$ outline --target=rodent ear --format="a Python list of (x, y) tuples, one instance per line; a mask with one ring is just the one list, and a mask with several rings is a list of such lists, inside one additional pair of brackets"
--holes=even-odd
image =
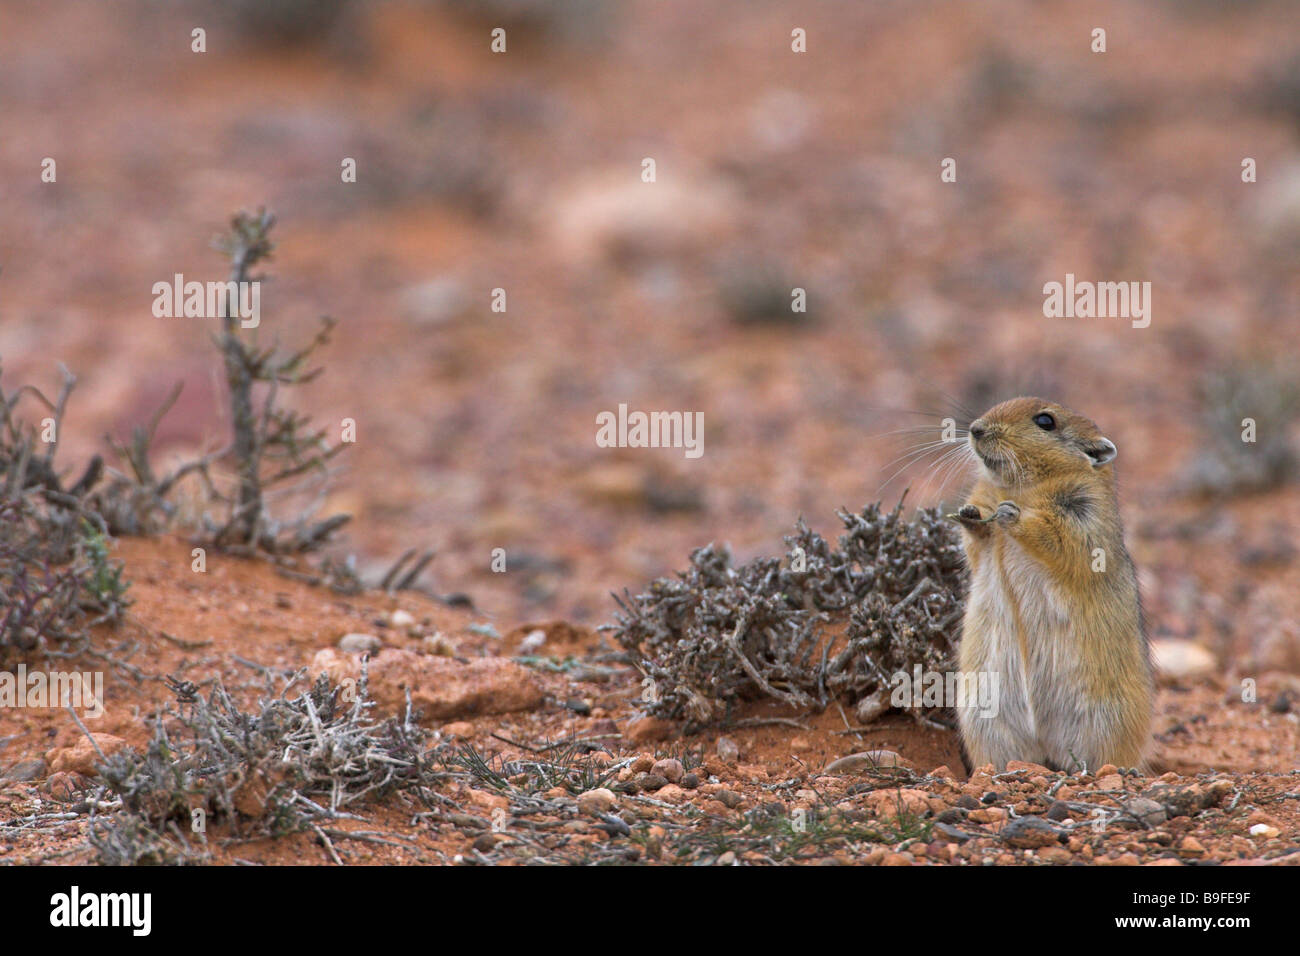
[(1094, 467), (1099, 467), (1114, 460), (1117, 455), (1117, 447), (1108, 439), (1103, 437), (1085, 448), (1085, 452), (1092, 461)]

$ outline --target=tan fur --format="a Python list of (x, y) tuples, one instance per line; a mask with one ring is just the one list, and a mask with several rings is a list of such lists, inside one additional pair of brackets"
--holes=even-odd
[[(982, 715), (976, 707), (958, 707), (959, 725), (973, 767), (991, 764), (1003, 770), (1010, 759), (1028, 761), (1065, 769), (1141, 766), (1150, 735), (1153, 683), (1134, 566), (1124, 546), (1113, 463), (1114, 448), (1091, 421), (1056, 404), (1035, 398), (1018, 398), (999, 404), (972, 423), (971, 446), (980, 462), (980, 475), (958, 519), (972, 576), (958, 661), (962, 673), (997, 674), (1000, 701), (997, 716)], [(1056, 420), (1053, 431), (1040, 428), (1033, 419), (1046, 411)], [(1105, 571), (1094, 570), (1095, 548), (1104, 554)]]

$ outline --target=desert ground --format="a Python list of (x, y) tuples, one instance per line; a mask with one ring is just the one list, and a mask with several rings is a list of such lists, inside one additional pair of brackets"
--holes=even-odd
[[(237, 210), (270, 207), (277, 216), (256, 341), (294, 347), (328, 314), (338, 322), (312, 361), (323, 370), (279, 399), (330, 431), (350, 419), (357, 439), (271, 507), (352, 518), (319, 547), (290, 556), (216, 546), (200, 518), (220, 505), (197, 480), (177, 483), (167, 526), (105, 539), (130, 601), (69, 661), (0, 642), (0, 668), (67, 668), (104, 674), (103, 717), (78, 724), (64, 708), (0, 707), (0, 862), (15, 863), (1205, 865), (1300, 865), (1300, 394), (1296, 390), (1300, 300), (1300, 13), (1287, 2), (765, 4), (404, 2), (327, 4), (281, 31), (240, 4), (51, 2), (1, 7), (0, 391), (60, 392), (60, 363), (76, 376), (56, 446), (65, 490), (98, 454), (116, 475), (130, 470), (114, 450), (183, 387), (152, 435), (158, 473), (224, 447), (233, 427), (214, 320), (154, 316), (152, 286), (175, 276), (224, 280), (229, 261), (210, 247)], [(616, 639), (617, 600), (685, 569), (694, 549), (716, 542), (740, 562), (781, 555), (799, 517), (831, 541), (842, 531), (835, 512), (876, 502), (952, 510), (969, 477), (916, 450), (916, 434), (1025, 391), (1063, 402), (1095, 420), (1118, 445), (1121, 510), (1161, 668), (1150, 765), (1060, 773), (1044, 767), (966, 768), (952, 726), (892, 708), (860, 722), (856, 699), (799, 709), (757, 692), (702, 723), (648, 707), (642, 662)], [(221, 688), (240, 712), (217, 737), (275, 700), (302, 702), (320, 673), (352, 692), (363, 672), (369, 707), (335, 750), (306, 702), (299, 782), (262, 752), (215, 775), (193, 753), (195, 710)], [(600, 447), (596, 417), (621, 405), (702, 413), (704, 451)], [(1151, 282), (1150, 319), (1044, 317), (1043, 284), (1066, 277)], [(434, 555), (407, 588), (382, 587), (385, 573), (408, 548)], [(185, 776), (172, 792), (161, 786), (160, 725)], [(224, 455), (211, 466), (217, 489), (231, 487), (236, 466)], [(504, 24), (510, 45), (494, 54), (489, 31)], [(789, 310), (794, 287), (806, 290), (807, 312)], [(1107, 51), (1089, 49), (1095, 27), (1107, 29)]]

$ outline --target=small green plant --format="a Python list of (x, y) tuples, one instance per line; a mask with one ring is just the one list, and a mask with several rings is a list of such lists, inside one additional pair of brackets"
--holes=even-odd
[(117, 614), (129, 604), (126, 596), (129, 585), (123, 578), (123, 563), (112, 561), (109, 556), (108, 539), (100, 528), (89, 520), (83, 520), (83, 549), (89, 563), (89, 574), (85, 587), (95, 604), (99, 607)]

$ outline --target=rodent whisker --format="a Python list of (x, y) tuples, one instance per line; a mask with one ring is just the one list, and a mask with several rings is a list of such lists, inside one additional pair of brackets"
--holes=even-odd
[(1023, 464), (1014, 449), (1007, 448), (1007, 452), (1012, 465), (1014, 484), (1018, 486), (1023, 483), (1024, 471)]
[[(900, 428), (866, 436), (870, 440), (900, 435), (921, 435), (942, 433), (942, 427), (937, 425), (922, 425)], [(958, 438), (964, 438), (968, 433), (968, 429), (962, 426), (955, 426), (955, 433)]]
[(900, 474), (909, 467), (929, 455), (933, 454), (943, 446), (953, 444), (952, 442), (940, 440), (925, 443), (919, 450), (914, 449), (905, 453), (882, 467), (881, 471), (902, 459), (906, 459), (879, 487), (873, 497), (878, 495)]
[(942, 440), (934, 440), (910, 446), (907, 450), (882, 466), (881, 471), (892, 466), (905, 459), (914, 459), (943, 445), (948, 445), (953, 443)]
[(928, 491), (936, 474), (938, 477), (937, 494), (941, 500), (950, 481), (966, 467), (974, 461), (974, 453), (967, 443), (961, 444), (934, 463), (933, 467), (924, 487)]
[(932, 483), (934, 477), (952, 458), (958, 451), (960, 446), (955, 446), (946, 450), (937, 458), (928, 464), (921, 485), (921, 497), (928, 490)]

